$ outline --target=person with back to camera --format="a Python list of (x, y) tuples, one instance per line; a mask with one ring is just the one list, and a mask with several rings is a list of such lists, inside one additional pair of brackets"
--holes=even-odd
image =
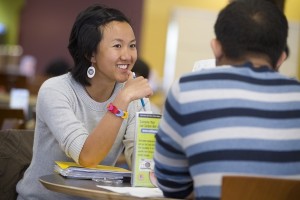
[[(136, 39), (128, 18), (118, 10), (98, 5), (93, 5), (80, 13), (77, 17), (71, 31), (68, 48), (74, 60), (74, 66), (68, 74), (48, 79), (43, 83), (38, 95), (36, 111), (37, 115), (32, 161), (23, 178), (17, 185), (18, 199), (60, 199), (75, 199), (75, 197), (64, 195), (47, 190), (39, 182), (39, 177), (45, 175), (54, 173), (54, 161), (73, 161), (85, 167), (92, 167), (98, 164), (107, 165), (114, 165), (124, 147), (127, 161), (130, 167), (133, 148), (135, 124), (135, 113), (143, 110), (139, 99), (153, 95), (147, 80), (142, 77), (134, 79), (131, 70), (137, 58)], [(150, 102), (145, 98), (146, 111)]]
[(286, 17), (276, 6), (269, 2), (258, 0), (235, 1), (225, 7), (219, 14), (214, 27), (216, 38), (212, 40), (211, 46), (216, 59), (216, 68), (202, 70), (183, 75), (172, 86), (167, 97), (163, 114), (156, 137), (156, 146), (154, 156), (155, 170), (158, 186), (163, 192), (166, 197), (181, 198), (193, 198), (198, 200), (211, 199), (217, 200), (221, 198), (221, 183), (223, 175), (240, 175), (294, 178), (300, 176), (300, 83), (296, 80), (280, 74), (277, 70), (286, 57), (285, 49), (288, 32), (288, 25)]

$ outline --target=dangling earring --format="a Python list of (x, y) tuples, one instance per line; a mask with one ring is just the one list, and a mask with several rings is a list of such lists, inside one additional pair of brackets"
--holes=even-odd
[(87, 74), (88, 78), (93, 78), (95, 74), (95, 68), (92, 66), (90, 66), (87, 70)]

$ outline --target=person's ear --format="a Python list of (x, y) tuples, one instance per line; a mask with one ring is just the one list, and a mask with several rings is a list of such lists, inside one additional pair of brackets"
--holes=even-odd
[(96, 61), (95, 54), (93, 53), (90, 59), (91, 64), (92, 63), (96, 63)]
[(283, 51), (280, 56), (276, 64), (276, 70), (278, 71), (280, 67), (287, 58), (287, 55), (285, 51)]
[(211, 42), (211, 47), (215, 57), (217, 59), (221, 57), (222, 57), (223, 53), (222, 46), (220, 42), (216, 39), (212, 39)]

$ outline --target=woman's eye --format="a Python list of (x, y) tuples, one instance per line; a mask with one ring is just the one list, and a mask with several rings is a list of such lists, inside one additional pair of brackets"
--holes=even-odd
[(119, 48), (121, 48), (121, 45), (120, 44), (116, 44), (115, 46), (114, 44), (114, 47)]
[(136, 46), (136, 44), (131, 44), (130, 46), (131, 48), (135, 48)]

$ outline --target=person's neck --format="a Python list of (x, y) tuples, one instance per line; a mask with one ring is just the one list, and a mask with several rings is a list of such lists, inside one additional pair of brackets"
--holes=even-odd
[(107, 85), (100, 87), (98, 86), (100, 85), (93, 84), (90, 86), (85, 86), (86, 91), (90, 97), (94, 100), (98, 102), (104, 102), (108, 100), (112, 95), (114, 91), (116, 83), (114, 84)]
[(251, 62), (253, 66), (253, 67), (258, 68), (262, 67), (262, 66), (266, 67), (266, 66), (270, 68), (270, 69), (274, 69), (273, 68), (268, 59), (264, 57), (260, 56), (249, 56), (242, 59), (239, 59), (235, 60), (226, 58), (216, 59), (216, 64), (217, 66), (224, 65), (242, 65), (246, 63), (247, 62)]

